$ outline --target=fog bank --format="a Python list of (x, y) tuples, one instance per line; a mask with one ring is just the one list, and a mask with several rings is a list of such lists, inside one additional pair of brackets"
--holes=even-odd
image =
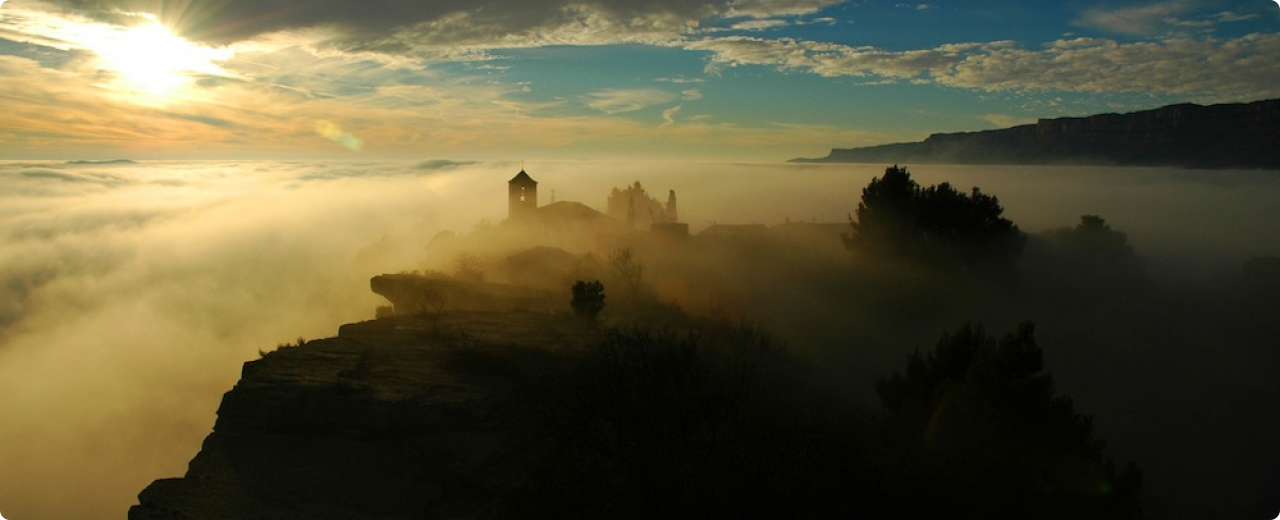
[[(465, 233), (485, 219), (496, 223), (506, 217), (506, 183), (522, 166), (512, 162), (458, 162), (438, 159), (414, 163), (162, 162), (127, 164), (0, 163), (0, 315), (0, 409), (9, 413), (0, 424), (0, 503), (8, 518), (120, 518), (152, 479), (181, 475), (213, 423), (220, 396), (237, 381), (241, 364), (285, 341), (333, 335), (340, 324), (370, 318), (383, 300), (369, 291), (369, 276), (449, 263), (453, 258), (432, 258), (426, 244), (441, 230)], [(927, 165), (909, 168), (923, 186), (948, 181), (964, 192), (976, 185), (999, 198), (1007, 218), (1029, 233), (1075, 225), (1083, 214), (1097, 214), (1123, 233), (1154, 277), (1194, 286), (1234, 276), (1247, 258), (1280, 254), (1280, 174), (1268, 172), (1106, 168)], [(662, 163), (546, 162), (523, 165), (538, 182), (541, 201), (572, 200), (603, 210), (610, 189), (639, 181), (654, 195), (676, 190), (682, 218), (695, 233), (715, 223), (846, 222), (868, 180), (883, 173), (885, 165), (809, 165)], [(808, 301), (804, 309), (770, 309), (771, 316), (747, 316), (777, 327), (807, 328), (811, 334), (779, 332), (802, 349), (841, 343), (845, 328), (823, 325), (829, 315), (806, 312), (826, 306), (830, 293), (780, 296), (778, 303)], [(1086, 357), (1064, 357), (1046, 340), (1049, 364), (1067, 395), (1083, 395), (1081, 412), (1096, 413), (1126, 374), (1091, 369)], [(1098, 419), (1102, 437), (1135, 425), (1128, 406), (1116, 405)], [(1190, 369), (1195, 353), (1181, 349), (1169, 362)], [(1100, 346), (1084, 353), (1111, 364), (1118, 355)], [(882, 361), (897, 364), (902, 345), (894, 345)], [(821, 270), (842, 266), (839, 256), (821, 262)], [(1175, 385), (1167, 370), (1149, 379)], [(1049, 331), (1045, 338), (1070, 338), (1074, 332)], [(1121, 448), (1139, 450), (1137, 441), (1121, 438)], [(750, 258), (741, 258), (743, 273), (753, 272)], [(873, 318), (857, 315), (850, 330)], [(865, 364), (870, 378), (883, 367)]]

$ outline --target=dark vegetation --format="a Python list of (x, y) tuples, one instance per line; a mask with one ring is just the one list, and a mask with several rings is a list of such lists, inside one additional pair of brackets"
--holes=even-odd
[(598, 280), (589, 282), (579, 280), (571, 288), (572, 297), (570, 305), (576, 315), (594, 321), (605, 306), (606, 297), (602, 283)]
[[(1227, 467), (1218, 452), (1240, 460), (1271, 460), (1259, 440), (1274, 431), (1275, 387), (1274, 311), (1280, 304), (1280, 259), (1265, 256), (1246, 263), (1242, 278), (1200, 285), (1169, 283), (1151, 276), (1126, 235), (1097, 215), (1083, 215), (1078, 224), (1028, 236), (1006, 218), (997, 198), (975, 189), (917, 185), (905, 168), (891, 167), (865, 187), (843, 244), (833, 232), (825, 246), (768, 235), (696, 240), (658, 247), (638, 239), (597, 259), (587, 254), (566, 273), (551, 277), (554, 309), (511, 302), (508, 312), (475, 312), (500, 324), (453, 330), (443, 306), (459, 306), (483, 287), (483, 260), (459, 255), (454, 275), (377, 277), (372, 288), (397, 304), (383, 313), (397, 326), (425, 328), (424, 344), (445, 343), (445, 377), (422, 402), (449, 401), (447, 417), (475, 415), (469, 427), (527, 444), (460, 448), (456, 455), (465, 471), (416, 464), (434, 478), (465, 483), (431, 495), (426, 517), (504, 518), (1140, 518), (1151, 489), (1163, 484), (1165, 494), (1199, 491), (1170, 484), (1183, 461), (1199, 462), (1199, 469)], [(363, 349), (338, 376), (355, 389), (389, 370), (415, 367)], [(1185, 482), (1254, 498), (1268, 491), (1274, 469), (1252, 463), (1237, 484), (1183, 478)], [(492, 384), (517, 391), (493, 393), (499, 406), (456, 406), (451, 399), (484, 394)], [(1229, 434), (1211, 450), (1181, 429)], [(1243, 502), (1231, 516), (1257, 517), (1271, 505)], [(1227, 407), (1248, 412), (1247, 430), (1222, 419), (1239, 419)], [(1140, 469), (1126, 461), (1149, 447)], [(1191, 512), (1225, 510), (1193, 503)], [(408, 376), (388, 381), (426, 385)], [(459, 387), (468, 377), (486, 384)], [(450, 514), (461, 503), (469, 514)], [(607, 311), (603, 283), (611, 289)]]
[(554, 446), (542, 479), (517, 507), (531, 517), (659, 518), (824, 517), (879, 518), (1140, 518), (1141, 473), (1131, 464), (1118, 473), (1092, 430), (1091, 419), (1075, 412), (1070, 398), (1056, 395), (1029, 323), (998, 341), (976, 326), (965, 326), (942, 338), (931, 352), (909, 356), (906, 368), (879, 381), (881, 412), (872, 412), (828, 396), (808, 381), (813, 369), (787, 352), (775, 339), (753, 327), (720, 322), (703, 324), (683, 331), (630, 328), (609, 330), (597, 348), (544, 399), (543, 426)]
[(1131, 463), (1117, 474), (1113, 462), (1103, 454), (1104, 442), (1093, 435), (1092, 418), (1076, 413), (1071, 398), (1055, 394), (1052, 377), (1043, 370), (1043, 355), (1034, 338), (1032, 324), (1027, 323), (998, 341), (986, 335), (981, 327), (968, 325), (943, 336), (931, 353), (910, 355), (905, 370), (891, 374), (876, 385), (884, 408), (885, 453), (904, 485), (892, 491), (904, 499), (897, 509), (911, 516), (934, 514), (960, 518), (1140, 518), (1141, 472)]
[[(986, 334), (981, 325), (965, 325), (943, 334), (933, 350), (908, 356), (906, 365), (874, 383), (879, 405), (868, 407), (830, 383), (844, 365), (818, 366), (757, 329), (716, 321), (687, 330), (618, 327), (607, 332), (598, 349), (549, 398), (545, 426), (555, 445), (554, 466), (527, 507), (537, 515), (635, 518), (710, 517), (1036, 518), (1139, 518), (1143, 474), (1131, 463), (1118, 470), (1093, 430), (1092, 418), (1077, 412), (1071, 399), (1057, 393), (1029, 322), (999, 340)], [(976, 189), (964, 194), (945, 184), (921, 188), (904, 168), (893, 166), (866, 187), (845, 242), (866, 277), (853, 283), (882, 289), (879, 303), (901, 302), (879, 328), (938, 322), (956, 307), (992, 299), (992, 290), (1008, 301), (1019, 301), (1027, 286), (1018, 270), (1028, 239), (1003, 213), (997, 199)], [(1052, 231), (1036, 241), (1043, 261), (1072, 265), (1105, 284), (1142, 277), (1123, 234), (1110, 229), (1100, 217), (1086, 216), (1076, 228)], [(611, 264), (643, 269), (633, 257), (614, 254)], [(881, 330), (881, 340), (903, 342), (905, 337)], [(753, 257), (767, 258), (769, 248), (760, 248)], [(576, 312), (580, 285), (574, 286)]]
[(873, 179), (863, 191), (855, 216), (850, 218), (853, 232), (845, 237), (846, 246), (857, 253), (906, 262), (958, 274), (968, 273), (997, 276), (1011, 272), (1024, 244), (1024, 237), (1012, 222), (1002, 217), (1003, 210), (997, 198), (983, 193), (976, 186), (969, 194), (961, 193), (947, 183), (924, 188), (913, 180), (906, 168), (895, 166), (886, 169), (883, 177)]

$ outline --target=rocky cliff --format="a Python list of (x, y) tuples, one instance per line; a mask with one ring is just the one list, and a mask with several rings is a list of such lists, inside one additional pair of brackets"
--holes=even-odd
[(278, 349), (244, 365), (241, 381), (223, 397), (215, 426), (183, 478), (157, 480), (139, 494), (140, 503), (129, 511), (129, 519), (355, 519), (496, 517), (528, 488), (546, 450), (538, 436), (529, 434), (538, 380), (565, 368), (596, 336), (596, 330), (569, 316), (530, 312), (444, 312), (433, 315), (403, 316), (342, 326), (337, 337)]
[(930, 163), (970, 164), (1072, 164), (1209, 168), (1245, 168), (1280, 169), (1280, 147), (1276, 144), (1280, 131), (1280, 98), (1243, 104), (1222, 104), (1207, 106), (1183, 104), (1124, 114), (1106, 114), (1077, 118), (1040, 119), (1038, 123), (997, 130), (932, 135), (922, 142), (893, 144), (849, 149), (833, 149), (827, 157), (814, 159), (795, 159), (791, 162)]

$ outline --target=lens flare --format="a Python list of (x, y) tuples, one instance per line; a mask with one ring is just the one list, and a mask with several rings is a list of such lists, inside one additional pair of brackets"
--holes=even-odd
[(353, 151), (360, 151), (363, 144), (362, 140), (355, 136), (343, 130), (338, 124), (325, 120), (321, 120), (316, 123), (315, 129), (320, 135), (337, 143)]

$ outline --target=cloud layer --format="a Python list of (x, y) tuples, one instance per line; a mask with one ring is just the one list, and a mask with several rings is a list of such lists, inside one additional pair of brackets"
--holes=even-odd
[(322, 0), (307, 2), (292, 0), (257, 1), (237, 0), (204, 3), (187, 0), (127, 0), (123, 2), (99, 0), (55, 0), (58, 4), (108, 20), (118, 19), (120, 11), (154, 12), (195, 40), (216, 44), (229, 44), (276, 32), (329, 27), (337, 35), (334, 41), (344, 48), (391, 51), (458, 46), (481, 48), (507, 48), (551, 44), (594, 44), (624, 41), (647, 42), (666, 40), (689, 33), (703, 20), (730, 17), (763, 17), (811, 13), (840, 0), (673, 0), (655, 1), (627, 0), (502, 0), (413, 2), (400, 0), (371, 0), (363, 2), (344, 0)]
[(1105, 93), (1127, 92), (1169, 94), (1205, 102), (1244, 101), (1280, 96), (1280, 85), (1270, 79), (1280, 76), (1280, 34), (1253, 34), (1230, 40), (1178, 38), (1139, 42), (1122, 42), (1098, 38), (1078, 38), (1054, 41), (1038, 48), (1026, 48), (1010, 41), (942, 45), (931, 49), (896, 51), (790, 39), (774, 40), (742, 36), (706, 39), (685, 44), (685, 48), (710, 52), (709, 69), (714, 71), (729, 67), (757, 65), (830, 77), (862, 77), (990, 91), (1047, 91)]

